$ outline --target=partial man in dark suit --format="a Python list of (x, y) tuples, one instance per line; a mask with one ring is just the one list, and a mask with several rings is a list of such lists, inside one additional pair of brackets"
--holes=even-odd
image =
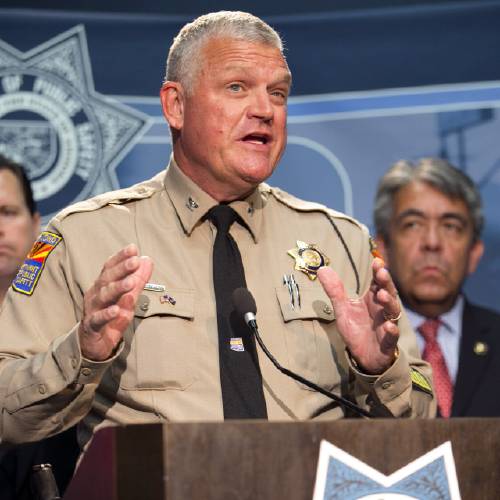
[(500, 315), (493, 311), (471, 304), (462, 292), (462, 286), (467, 276), (474, 272), (482, 256), (484, 247), (480, 237), (484, 222), (480, 194), (471, 179), (444, 159), (425, 158), (415, 162), (399, 161), (390, 168), (380, 181), (375, 202), (374, 219), (377, 235), (377, 246), (392, 275), (417, 336), (423, 358), (431, 363), (440, 416), (500, 416), (500, 398), (495, 396), (500, 386)]
[[(0, 307), (11, 283), (40, 231), (40, 215), (37, 209), (31, 186), (23, 166), (0, 154)], [(29, 484), (33, 465), (51, 463), (61, 493), (71, 478), (79, 451), (76, 439), (76, 427), (42, 441), (9, 448), (0, 443), (0, 500), (26, 500), (36, 497)]]

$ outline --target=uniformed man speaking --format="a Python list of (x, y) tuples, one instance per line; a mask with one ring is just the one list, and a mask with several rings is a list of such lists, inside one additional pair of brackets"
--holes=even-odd
[(82, 446), (103, 425), (185, 420), (210, 421), (232, 418), (266, 418), (271, 420), (336, 419), (349, 414), (345, 405), (279, 371), (263, 351), (231, 301), (233, 288), (246, 287), (255, 297), (260, 334), (268, 350), (279, 364), (321, 389), (342, 396), (373, 416), (432, 416), (434, 409), (429, 366), (419, 358), (415, 339), (402, 310), (392, 281), (381, 260), (372, 258), (367, 230), (353, 219), (316, 204), (304, 202), (262, 183), (271, 175), (285, 148), (287, 107), (291, 78), (278, 34), (260, 19), (245, 13), (221, 12), (200, 17), (180, 31), (170, 50), (160, 102), (172, 133), (173, 156), (166, 171), (146, 182), (71, 206), (56, 216), (36, 242), (9, 291), (0, 322), (1, 439), (16, 442), (40, 439), (81, 421), (80, 438)]

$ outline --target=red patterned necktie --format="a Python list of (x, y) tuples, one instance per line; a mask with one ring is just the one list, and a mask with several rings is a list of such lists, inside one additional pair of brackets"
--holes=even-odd
[(422, 358), (431, 364), (433, 372), (433, 377), (434, 387), (437, 398), (438, 406), (441, 416), (446, 418), (450, 417), (452, 404), (453, 392), (453, 386), (443, 354), (437, 339), (438, 329), (441, 323), (439, 319), (427, 319), (418, 329), (425, 341), (425, 345)]

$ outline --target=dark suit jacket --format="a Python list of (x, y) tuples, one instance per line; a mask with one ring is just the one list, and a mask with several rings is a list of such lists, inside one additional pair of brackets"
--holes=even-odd
[[(464, 307), (458, 372), (455, 384), (452, 411), (452, 417), (487, 417), (500, 416), (500, 314), (488, 309), (473, 305), (466, 301)], [(474, 347), (479, 341), (487, 345), (487, 352), (483, 354), (474, 353)]]

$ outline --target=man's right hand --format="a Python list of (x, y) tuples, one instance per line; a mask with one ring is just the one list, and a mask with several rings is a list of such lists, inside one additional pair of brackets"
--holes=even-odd
[(149, 257), (139, 257), (137, 247), (132, 243), (109, 258), (104, 265), (99, 276), (92, 286), (84, 295), (84, 310), (78, 333), (82, 355), (87, 359), (95, 361), (103, 361), (111, 357), (115, 349), (121, 340), (124, 332), (133, 319), (135, 307), (139, 295), (152, 275), (153, 263)]

